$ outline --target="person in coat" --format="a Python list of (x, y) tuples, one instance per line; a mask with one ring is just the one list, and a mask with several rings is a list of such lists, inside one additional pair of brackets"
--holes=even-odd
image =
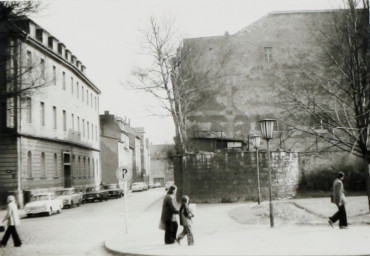
[(20, 247), (22, 243), (17, 232), (16, 227), (20, 224), (20, 220), (16, 203), (15, 202), (15, 197), (11, 195), (7, 198), (8, 205), (7, 206), (7, 212), (2, 222), (8, 221), (7, 222), (7, 229), (0, 243), (0, 247), (5, 247), (10, 237), (11, 234), (12, 236), (13, 242), (15, 247)]
[(189, 246), (194, 244), (194, 240), (191, 226), (192, 224), (192, 217), (194, 216), (192, 212), (190, 211), (189, 206), (189, 197), (185, 194), (181, 199), (181, 206), (179, 210), (180, 221), (180, 225), (184, 226), (183, 227), (183, 231), (181, 232), (176, 240), (176, 242), (180, 244), (181, 239), (183, 239), (186, 235)]
[(348, 228), (347, 225), (347, 218), (345, 206), (345, 198), (344, 189), (342, 181), (344, 178), (344, 174), (343, 172), (339, 172), (336, 179), (334, 180), (333, 185), (333, 192), (332, 190), (333, 196), (333, 203), (337, 205), (338, 209), (338, 210), (333, 216), (329, 218), (328, 222), (330, 226), (334, 227), (334, 223), (339, 219), (339, 228), (344, 229)]
[(179, 212), (176, 207), (176, 186), (172, 185), (168, 190), (167, 194), (166, 195), (163, 200), (161, 217), (161, 221), (164, 225), (165, 233), (164, 241), (165, 239), (165, 244), (171, 244), (175, 243), (178, 226), (176, 216)]

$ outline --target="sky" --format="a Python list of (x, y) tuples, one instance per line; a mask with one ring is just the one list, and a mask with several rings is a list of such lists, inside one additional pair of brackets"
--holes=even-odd
[(144, 127), (146, 135), (151, 144), (172, 144), (175, 131), (172, 118), (152, 114), (162, 112), (155, 99), (145, 93), (127, 89), (126, 85), (133, 68), (143, 64), (144, 56), (140, 46), (143, 40), (142, 31), (148, 30), (149, 20), (151, 16), (159, 21), (171, 19), (175, 21), (178, 35), (182, 38), (188, 38), (224, 35), (226, 31), (231, 35), (273, 11), (337, 9), (343, 7), (343, 0), (76, 0), (70, 1), (62, 0), (42, 1), (43, 7), (39, 13), (31, 16), (34, 21), (66, 45), (69, 50), (87, 67), (86, 76), (103, 92), (100, 96), (100, 115), (107, 111), (114, 115), (129, 119), (132, 127)]

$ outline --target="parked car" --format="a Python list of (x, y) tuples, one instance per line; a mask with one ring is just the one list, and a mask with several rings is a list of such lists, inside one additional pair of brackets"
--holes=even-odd
[(168, 190), (170, 186), (175, 185), (174, 181), (167, 181), (165, 185), (165, 190)]
[(93, 202), (96, 200), (100, 201), (100, 202), (104, 200), (108, 200), (109, 194), (108, 196), (108, 191), (100, 188), (101, 187), (90, 186), (92, 187), (87, 187), (83, 196), (82, 202), (85, 203), (89, 202)]
[(152, 182), (148, 182), (147, 185), (148, 183), (148, 187), (149, 189), (154, 188), (154, 183)]
[(120, 184), (106, 184), (105, 186), (104, 184), (104, 189), (108, 191), (108, 196), (111, 197), (119, 198), (123, 196), (124, 196), (124, 192), (122, 188), (118, 185)]
[(35, 194), (31, 196), (30, 201), (25, 206), (25, 210), (27, 217), (30, 217), (34, 215), (45, 214), (49, 216), (53, 214), (54, 213), (61, 213), (63, 206), (61, 199), (57, 198), (56, 198), (54, 193), (38, 193), (40, 194)]
[(161, 187), (161, 183), (159, 182), (155, 182), (154, 184), (154, 188), (158, 188)]
[(70, 208), (74, 206), (75, 205), (80, 206), (80, 205), (82, 201), (82, 194), (78, 192), (77, 192), (75, 188), (64, 188), (62, 189), (58, 189), (55, 191), (56, 197), (62, 200), (63, 204), (63, 208)]
[(132, 183), (131, 188), (131, 190), (132, 192), (141, 191), (147, 190), (147, 184), (144, 182), (134, 182), (136, 183)]

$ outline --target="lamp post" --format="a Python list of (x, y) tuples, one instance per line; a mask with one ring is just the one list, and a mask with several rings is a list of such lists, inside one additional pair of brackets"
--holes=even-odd
[(268, 165), (268, 169), (269, 189), (269, 200), (270, 220), (270, 227), (274, 227), (273, 211), (272, 198), (271, 176), (271, 168), (270, 157), (269, 140), (273, 138), (274, 124), (276, 120), (274, 119), (264, 119), (259, 121), (260, 123), (262, 137), (267, 141), (267, 145)]
[(258, 150), (260, 146), (260, 136), (256, 135), (252, 136), (251, 138), (253, 146), (256, 150), (256, 157), (257, 175), (257, 187), (258, 199), (258, 203), (259, 205), (261, 200), (260, 193), (260, 187), (259, 170), (259, 159)]

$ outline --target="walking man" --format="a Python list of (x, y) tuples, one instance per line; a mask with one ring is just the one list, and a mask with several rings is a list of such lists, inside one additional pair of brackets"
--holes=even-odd
[(165, 228), (165, 244), (172, 244), (175, 242), (178, 226), (178, 224), (177, 219), (175, 214), (178, 214), (179, 212), (176, 207), (176, 186), (172, 185), (168, 190), (167, 194), (164, 198), (162, 207), (161, 222), (164, 224)]
[(339, 219), (339, 228), (342, 229), (347, 229), (347, 218), (345, 206), (345, 198), (343, 185), (342, 181), (344, 178), (344, 174), (343, 172), (339, 172), (336, 179), (334, 180), (333, 185), (333, 203), (337, 205), (338, 209), (338, 210), (333, 216), (329, 218), (328, 222), (331, 227), (334, 227), (334, 223)]

